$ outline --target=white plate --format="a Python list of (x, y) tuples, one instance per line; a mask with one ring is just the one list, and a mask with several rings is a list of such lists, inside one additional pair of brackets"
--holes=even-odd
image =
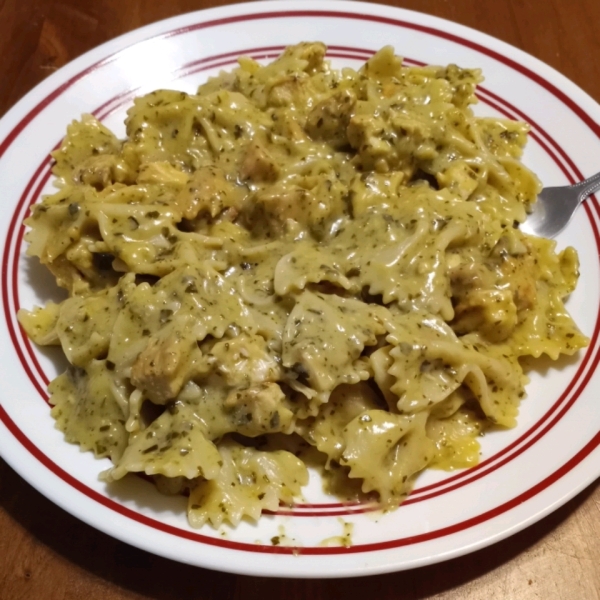
[[(16, 310), (50, 298), (54, 281), (24, 255), (22, 221), (30, 206), (49, 185), (49, 151), (60, 141), (70, 120), (91, 111), (122, 135), (124, 113), (133, 95), (164, 86), (192, 91), (206, 77), (232, 65), (239, 53), (261, 58), (275, 57), (285, 45), (305, 40), (326, 41), (333, 64), (356, 66), (379, 47), (389, 43), (411, 62), (481, 67), (487, 79), (479, 92), (478, 112), (527, 119), (533, 126), (524, 160), (548, 184), (562, 184), (598, 170), (600, 107), (570, 81), (532, 57), (484, 34), (430, 16), (372, 4), (286, 0), (225, 7), (184, 15), (137, 30), (93, 50), (52, 75), (17, 104), (0, 122), (0, 179), (5, 210), (0, 218), (1, 237), (6, 241), (2, 257), (3, 344), (0, 365), (0, 451), (5, 460), (37, 489), (78, 518), (121, 540), (172, 559), (209, 568), (255, 575), (322, 577), (367, 575), (421, 566), (470, 552), (513, 534), (557, 508), (600, 475), (600, 375), (594, 371), (599, 359), (599, 207), (595, 200), (588, 202), (558, 241), (559, 246), (575, 245), (581, 256), (581, 281), (567, 304), (583, 331), (592, 338), (591, 346), (574, 360), (563, 361), (560, 370), (541, 370), (533, 376), (516, 429), (484, 437), (482, 464), (471, 470), (452, 473), (427, 472), (419, 480), (416, 490), (399, 510), (382, 516), (359, 506), (342, 506), (321, 494), (318, 480), (312, 481), (306, 497), (313, 503), (262, 518), (256, 526), (245, 522), (236, 529), (192, 529), (187, 525), (182, 499), (162, 497), (146, 482), (133, 476), (126, 485), (107, 488), (96, 476), (108, 465), (64, 442), (48, 413), (45, 386), (61, 366), (56, 354), (32, 347), (16, 324)], [(339, 546), (339, 537), (351, 529), (352, 547)]]

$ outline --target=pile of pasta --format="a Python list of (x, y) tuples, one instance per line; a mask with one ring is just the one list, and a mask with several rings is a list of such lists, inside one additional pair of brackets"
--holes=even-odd
[(231, 524), (293, 502), (309, 479), (307, 468), (296, 442), (309, 446), (332, 481), (354, 482), (360, 494), (388, 509), (402, 503), (422, 469), (468, 467), (479, 460), (478, 436), (490, 428), (513, 428), (527, 380), (520, 358), (572, 354), (587, 344), (562, 303), (577, 283), (578, 259), (572, 247), (556, 253), (554, 242), (527, 236), (518, 229), (540, 188), (539, 180), (519, 161), (528, 131), (525, 123), (473, 116), (480, 71), (450, 66), (405, 67), (390, 47), (383, 48), (359, 69), (332, 70), (322, 43), (304, 43), (287, 48), (279, 58), (264, 66), (249, 58), (201, 86), (196, 94), (163, 89), (135, 99), (126, 119), (127, 138), (121, 141), (91, 115), (71, 124), (60, 148), (53, 155), (58, 191), (34, 206), (27, 222), (28, 254), (39, 258), (69, 295), (63, 302), (20, 312), (19, 319), (32, 340), (41, 345), (60, 344), (71, 366), (50, 383), (52, 414), (66, 439), (114, 463), (102, 476), (109, 483), (138, 472), (153, 479), (161, 491), (188, 496), (188, 519), (193, 526)]

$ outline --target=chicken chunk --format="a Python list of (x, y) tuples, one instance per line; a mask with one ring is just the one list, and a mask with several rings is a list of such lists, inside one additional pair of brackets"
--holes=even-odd
[(307, 132), (313, 139), (329, 141), (335, 147), (340, 147), (348, 144), (348, 138), (346, 132), (353, 110), (356, 104), (356, 95), (350, 89), (335, 93), (315, 106), (308, 116), (305, 128)]
[(256, 182), (273, 181), (277, 179), (279, 170), (276, 163), (266, 150), (258, 142), (252, 142), (248, 147), (243, 158), (240, 170), (240, 174), (242, 179)]
[(291, 56), (306, 61), (307, 63), (305, 70), (307, 72), (317, 72), (322, 69), (327, 48), (322, 42), (303, 42), (286, 48), (282, 56), (284, 58)]
[(465, 296), (455, 308), (455, 318), (452, 324), (453, 330), (459, 334), (465, 334), (478, 329), (486, 338), (495, 343), (500, 343), (510, 336), (517, 324), (517, 308), (514, 302), (511, 290), (489, 289), (475, 289)]
[(249, 225), (253, 231), (257, 232), (280, 235), (284, 229), (287, 221), (291, 220), (304, 226), (310, 226), (316, 223), (324, 221), (330, 213), (330, 208), (325, 202), (318, 200), (311, 191), (303, 188), (287, 185), (279, 189), (273, 186), (270, 190), (260, 191), (254, 198), (255, 202), (248, 216)]
[(229, 208), (238, 210), (244, 198), (244, 192), (240, 187), (236, 186), (226, 178), (225, 173), (217, 167), (200, 167), (192, 176), (188, 183), (177, 196), (175, 203), (184, 218), (191, 220), (204, 213), (213, 218)]
[(99, 154), (91, 156), (79, 164), (73, 171), (72, 177), (74, 181), (85, 185), (89, 185), (100, 191), (116, 183), (127, 184), (129, 185), (134, 183), (136, 179), (136, 173), (133, 167), (123, 158), (113, 154)]
[(134, 386), (142, 390), (151, 401), (159, 404), (163, 404), (177, 396), (186, 380), (190, 361), (189, 352), (184, 346), (184, 340), (178, 336), (173, 334), (162, 340), (153, 337), (132, 366), (131, 381)]
[(274, 356), (268, 351), (266, 342), (259, 336), (250, 336), (242, 334), (234, 338), (221, 340), (214, 345), (210, 352), (210, 357), (214, 359), (217, 365), (216, 370), (224, 379), (227, 384), (238, 388), (252, 386), (263, 383), (276, 381), (281, 378), (282, 374), (281, 368)]
[(286, 396), (277, 383), (268, 382), (240, 390), (235, 390), (230, 393), (225, 401), (225, 409), (231, 413), (236, 422), (236, 430), (243, 435), (253, 437), (267, 433), (287, 432), (292, 425), (294, 416), (291, 410), (286, 406), (287, 402)]

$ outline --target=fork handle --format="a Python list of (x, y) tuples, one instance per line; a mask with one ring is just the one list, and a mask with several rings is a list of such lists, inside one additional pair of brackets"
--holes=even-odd
[(580, 203), (582, 201), (592, 194), (599, 190), (600, 190), (600, 172), (599, 172), (584, 180), (573, 185), (572, 187), (577, 189), (579, 193), (578, 195)]

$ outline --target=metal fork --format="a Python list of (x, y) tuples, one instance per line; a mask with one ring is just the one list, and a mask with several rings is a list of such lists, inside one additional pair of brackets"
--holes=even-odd
[(572, 186), (549, 187), (542, 190), (533, 206), (533, 211), (520, 227), (524, 232), (548, 238), (554, 237), (567, 226), (576, 210), (585, 199), (600, 189), (600, 172)]

